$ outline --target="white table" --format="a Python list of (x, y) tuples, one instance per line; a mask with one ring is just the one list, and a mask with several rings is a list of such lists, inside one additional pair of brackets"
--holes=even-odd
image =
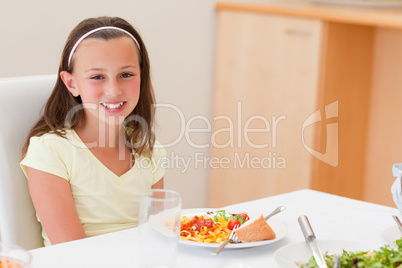
[[(268, 267), (278, 267), (273, 258), (274, 252), (281, 247), (290, 243), (304, 241), (297, 219), (299, 215), (307, 215), (314, 229), (318, 239), (361, 240), (370, 243), (383, 243), (379, 234), (387, 228), (395, 225), (391, 215), (401, 215), (397, 209), (309, 190), (297, 191), (253, 201), (229, 206), (237, 210), (270, 212), (279, 205), (283, 205), (288, 208), (274, 217), (288, 226), (288, 233), (285, 238), (275, 243), (259, 247), (240, 249), (225, 249), (217, 256), (210, 256), (211, 249), (180, 245), (177, 263), (177, 268), (198, 267), (218, 268), (225, 267), (251, 268)], [(32, 250), (33, 260), (32, 268), (68, 268), (109, 267), (113, 268), (128, 267), (138, 267), (138, 246), (136, 242), (138, 237), (137, 228), (114, 233)]]

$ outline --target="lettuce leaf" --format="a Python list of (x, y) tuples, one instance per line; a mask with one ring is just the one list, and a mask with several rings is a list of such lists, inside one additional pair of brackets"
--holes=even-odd
[[(402, 238), (398, 239), (395, 242), (398, 247), (398, 249), (393, 248), (388, 245), (383, 246), (379, 250), (367, 251), (358, 251), (354, 252), (350, 251), (349, 252), (344, 250), (341, 257), (341, 268), (391, 268), (398, 267), (402, 268)], [(324, 258), (329, 268), (333, 267), (336, 256), (332, 255), (325, 254)], [(307, 264), (310, 268), (318, 268), (314, 258), (315, 257), (311, 257)], [(306, 264), (299, 266), (302, 267), (306, 267)]]

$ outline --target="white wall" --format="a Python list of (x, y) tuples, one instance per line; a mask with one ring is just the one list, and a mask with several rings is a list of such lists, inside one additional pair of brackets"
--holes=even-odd
[[(214, 0), (117, 0), (113, 1), (87, 0), (71, 0), (67, 1), (39, 0), (8, 1), (0, 0), (0, 77), (23, 76), (56, 73), (61, 53), (65, 41), (71, 29), (84, 18), (104, 15), (123, 17), (137, 28), (145, 41), (150, 55), (153, 81), (158, 103), (173, 105), (181, 111), (186, 121), (180, 120), (179, 113), (171, 108), (160, 108), (157, 115), (159, 126), (159, 139), (164, 143), (169, 143), (178, 139), (183, 129), (183, 124), (187, 124), (195, 115), (211, 118), (215, 37), (215, 11)], [(170, 165), (165, 176), (166, 187), (180, 192), (183, 197), (183, 207), (203, 207), (207, 205), (208, 195), (208, 170), (196, 165), (194, 158), (197, 152), (208, 156), (209, 149), (196, 149), (190, 143), (207, 144), (210, 136), (208, 133), (190, 135), (191, 140), (184, 137), (174, 146), (167, 148)], [(174, 161), (179, 157), (190, 161), (190, 167), (186, 170)], [(206, 128), (201, 119), (193, 121), (192, 127)]]

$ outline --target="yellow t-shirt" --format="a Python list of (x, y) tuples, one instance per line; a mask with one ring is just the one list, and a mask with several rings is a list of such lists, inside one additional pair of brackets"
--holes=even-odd
[[(159, 142), (155, 143), (151, 160), (143, 156), (135, 156), (135, 162), (132, 168), (120, 177), (116, 175), (100, 162), (82, 142), (74, 130), (67, 130), (66, 139), (51, 133), (45, 134), (39, 137), (31, 137), (27, 154), (20, 164), (25, 174), (27, 166), (58, 176), (68, 181), (70, 185), (76, 209), (86, 234), (88, 237), (126, 229), (137, 226), (139, 206), (139, 194), (143, 191), (150, 188), (164, 176), (164, 169), (166, 152)], [(45, 246), (50, 245), (46, 233), (42, 230)]]

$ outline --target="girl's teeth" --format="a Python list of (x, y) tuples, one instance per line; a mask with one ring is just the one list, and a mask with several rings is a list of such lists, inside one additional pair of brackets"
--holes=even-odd
[(102, 103), (101, 104), (105, 107), (109, 109), (116, 109), (121, 107), (124, 103), (125, 102), (121, 102), (121, 103), (112, 104)]

